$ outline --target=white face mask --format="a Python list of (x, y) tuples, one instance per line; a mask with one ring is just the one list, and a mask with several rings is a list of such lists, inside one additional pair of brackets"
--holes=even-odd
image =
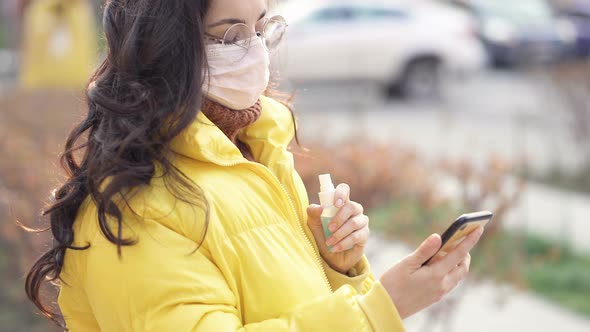
[(253, 106), (267, 88), (270, 75), (270, 59), (269, 54), (263, 44), (262, 38), (255, 36), (251, 39), (248, 52), (245, 56), (242, 47), (235, 45), (212, 44), (207, 46), (207, 53), (209, 69), (206, 74), (203, 89), (206, 97), (227, 107), (234, 110), (241, 110)]

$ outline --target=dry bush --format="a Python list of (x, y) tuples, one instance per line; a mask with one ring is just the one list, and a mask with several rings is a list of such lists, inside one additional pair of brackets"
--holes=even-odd
[(413, 196), (425, 206), (434, 206), (442, 200), (437, 196), (429, 166), (419, 159), (415, 151), (393, 144), (372, 144), (363, 139), (350, 142), (341, 143), (336, 146), (327, 146), (314, 143), (309, 145), (315, 147), (308, 153), (295, 153), (296, 167), (305, 184), (311, 201), (316, 200), (319, 189), (318, 175), (322, 173), (330, 173), (334, 182), (345, 182), (351, 186), (351, 199), (359, 201), (368, 209), (380, 207), (398, 197), (407, 196)]
[(522, 262), (526, 256), (522, 235), (507, 232), (504, 226), (505, 217), (517, 203), (525, 189), (525, 180), (511, 177), (515, 166), (492, 156), (485, 167), (478, 168), (466, 161), (442, 161), (440, 165), (444, 171), (457, 179), (461, 190), (459, 202), (465, 211), (490, 210), (494, 212), (493, 221), (486, 226), (486, 230), (474, 252), (478, 259), (474, 261), (473, 268), (476, 278), (483, 277), (490, 277), (503, 281), (508, 281), (517, 286), (526, 287)]
[(580, 152), (583, 156), (584, 165), (590, 165), (590, 63), (582, 62), (577, 63), (568, 63), (557, 67), (552, 73), (552, 79), (565, 104), (564, 109), (567, 123), (568, 123), (572, 137), (579, 146)]
[(50, 190), (60, 182), (58, 163), (58, 155), (69, 131), (80, 116), (80, 98), (72, 92), (28, 92), (15, 91), (0, 97), (0, 176), (0, 261), (1, 280), (0, 287), (0, 325), (10, 331), (51, 331), (55, 327), (33, 314), (32, 306), (25, 300), (24, 287), (24, 275), (40, 252), (46, 249), (48, 234), (31, 235), (26, 233), (16, 226), (17, 220), (30, 227), (38, 228), (48, 226), (40, 221), (40, 212), (48, 198)]
[[(366, 210), (379, 210), (393, 205), (397, 207), (385, 225), (385, 231), (391, 233), (409, 243), (414, 244), (423, 239), (423, 235), (432, 232), (442, 232), (457, 211), (468, 211), (491, 210), (495, 213), (494, 222), (487, 227), (486, 236), (492, 236), (503, 230), (503, 221), (507, 212), (513, 207), (524, 189), (524, 181), (511, 179), (510, 175), (514, 166), (498, 158), (492, 157), (484, 167), (477, 167), (467, 160), (429, 162), (419, 157), (413, 149), (400, 145), (370, 142), (369, 140), (356, 138), (355, 140), (328, 146), (319, 142), (312, 142), (313, 149), (307, 153), (295, 153), (296, 167), (306, 186), (311, 201), (316, 201), (319, 188), (318, 174), (331, 173), (334, 182), (345, 182), (351, 186), (351, 199), (362, 203)], [(450, 180), (457, 189), (451, 194), (442, 186), (447, 186)], [(429, 220), (417, 220), (411, 218), (422, 216)], [(434, 220), (438, 217), (449, 217), (442, 220)]]
[(461, 191), (460, 202), (462, 207), (469, 211), (475, 211), (493, 208), (494, 216), (494, 222), (489, 224), (486, 228), (487, 235), (491, 236), (496, 234), (504, 228), (503, 222), (506, 215), (517, 202), (525, 188), (525, 184), (524, 180), (510, 177), (516, 167), (497, 157), (491, 157), (485, 166), (479, 168), (475, 166), (467, 161), (453, 161), (445, 160), (441, 161), (440, 165), (444, 172), (449, 174), (458, 180)]
[(590, 62), (583, 62), (579, 61), (560, 65), (553, 69), (550, 73), (554, 88), (561, 103), (557, 117), (565, 122), (567, 130), (565, 135), (569, 135), (576, 147), (577, 163), (573, 169), (565, 168), (559, 164), (555, 165), (545, 174), (535, 175), (538, 179), (549, 184), (576, 191), (590, 193)]

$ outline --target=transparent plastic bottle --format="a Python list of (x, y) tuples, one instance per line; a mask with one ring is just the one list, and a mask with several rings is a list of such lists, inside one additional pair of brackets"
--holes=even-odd
[[(330, 175), (331, 174), (324, 174), (319, 176), (320, 186), (320, 190), (319, 195), (320, 205), (324, 208), (321, 216), (321, 220), (326, 240), (333, 234), (328, 228), (328, 226), (333, 217), (337, 214), (338, 208), (334, 206), (335, 192), (336, 191)], [(330, 245), (329, 249), (331, 252), (332, 248)]]

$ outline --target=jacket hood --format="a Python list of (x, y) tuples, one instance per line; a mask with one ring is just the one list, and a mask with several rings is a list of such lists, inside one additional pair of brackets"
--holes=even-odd
[[(200, 111), (193, 123), (172, 141), (171, 146), (173, 151), (186, 157), (200, 161), (226, 166), (247, 161), (232, 141), (211, 121)], [(262, 96), (261, 101), (262, 110), (259, 119), (249, 126), (242, 129), (238, 134), (238, 138), (249, 146), (256, 160), (268, 164), (272, 162), (272, 152), (276, 149), (285, 149), (290, 143), (294, 136), (293, 120), (289, 109), (284, 105), (270, 98)]]

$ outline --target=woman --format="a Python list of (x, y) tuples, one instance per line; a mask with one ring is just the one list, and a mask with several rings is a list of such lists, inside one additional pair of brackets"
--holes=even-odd
[[(335, 203), (340, 210), (330, 224), (335, 236), (325, 240), (320, 222), (321, 206), (309, 206), (302, 181), (293, 168), (293, 158), (286, 148), (294, 136), (294, 123), (288, 108), (262, 94), (268, 85), (269, 55), (282, 38), (286, 25), (281, 17), (266, 18), (266, 0), (119, 0), (106, 3), (104, 25), (110, 53), (91, 80), (87, 91), (89, 110), (87, 118), (76, 128), (67, 140), (63, 162), (70, 178), (55, 194), (55, 203), (48, 211), (55, 240), (53, 249), (40, 258), (29, 273), (26, 286), (29, 297), (49, 318), (60, 319), (41, 303), (38, 290), (45, 277), (59, 278), (61, 286), (58, 302), (70, 331), (399, 331), (403, 331), (402, 320), (437, 301), (467, 275), (470, 261), (468, 253), (483, 231), (475, 232), (451, 253), (435, 263), (420, 267), (440, 247), (440, 236), (432, 235), (413, 253), (387, 271), (379, 281), (374, 280), (363, 252), (368, 236), (368, 221), (360, 204), (350, 201), (348, 185), (338, 185)], [(82, 152), (79, 164), (73, 157)]]

